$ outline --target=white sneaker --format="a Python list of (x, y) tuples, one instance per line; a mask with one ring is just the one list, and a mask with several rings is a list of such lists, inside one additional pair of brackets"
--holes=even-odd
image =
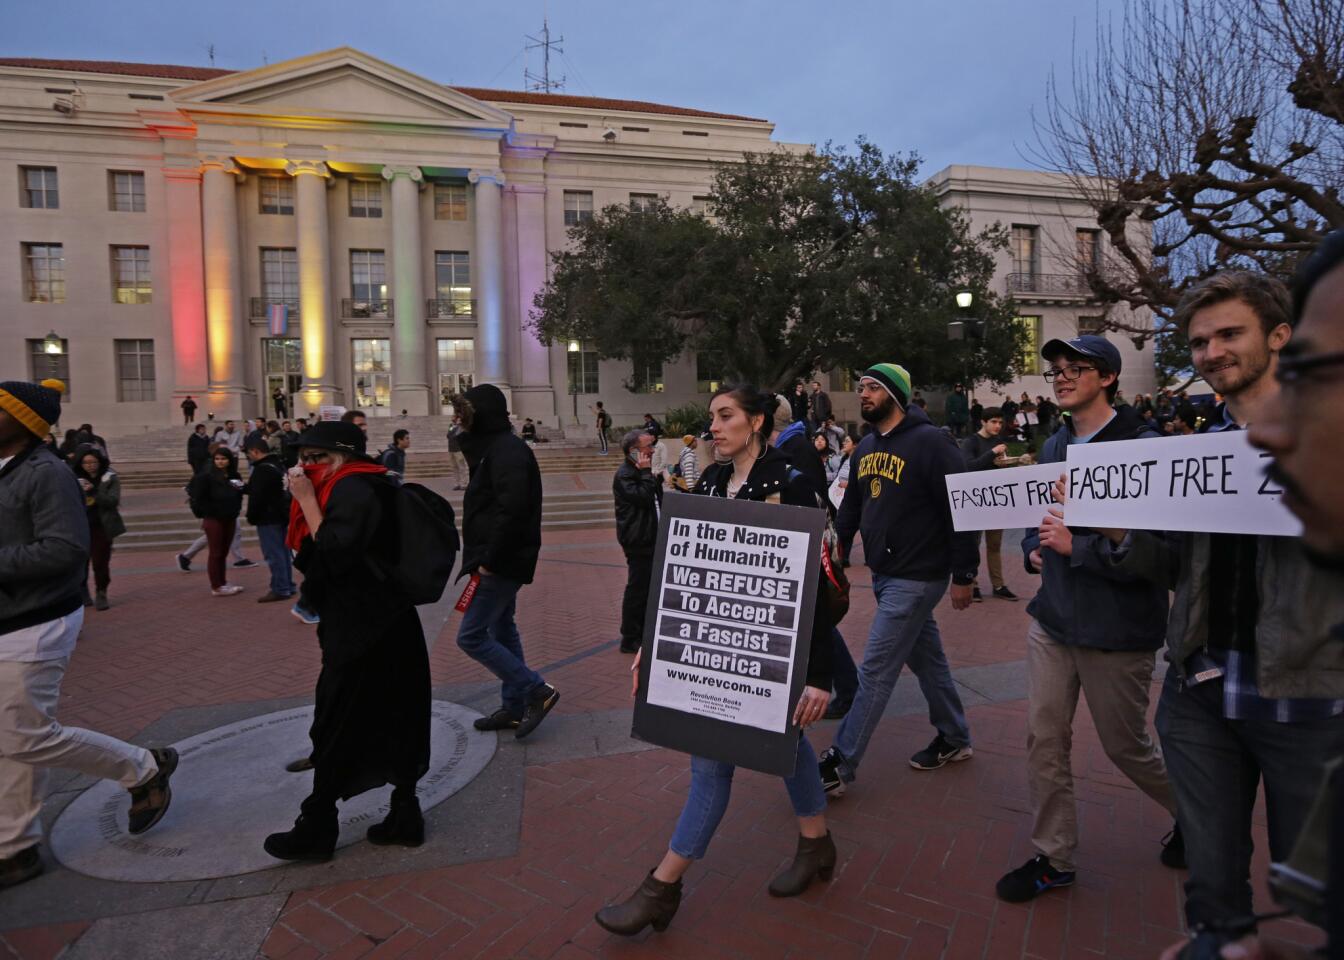
[(227, 584), (220, 588), (212, 590), (212, 594), (217, 597), (223, 597), (235, 595), (242, 592), (244, 588), (239, 585), (233, 585)]

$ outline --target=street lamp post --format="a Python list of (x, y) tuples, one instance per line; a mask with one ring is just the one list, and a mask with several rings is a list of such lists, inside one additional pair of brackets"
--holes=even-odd
[[(577, 379), (571, 374), (569, 381), (569, 391), (572, 397), (573, 413), (576, 429), (580, 423), (577, 411), (577, 398), (579, 391), (579, 385)], [(567, 348), (567, 353), (572, 354), (577, 354), (581, 353), (581, 346), (578, 340), (571, 339), (568, 343)], [(582, 363), (580, 357), (579, 366), (579, 372), (582, 373)]]
[(57, 372), (58, 358), (64, 353), (62, 339), (53, 329), (43, 340), (43, 350), (48, 359), (49, 369), (49, 375), (54, 378)]

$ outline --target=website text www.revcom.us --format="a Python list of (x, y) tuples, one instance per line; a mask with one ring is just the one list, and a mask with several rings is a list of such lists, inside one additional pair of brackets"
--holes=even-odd
[(726, 680), (716, 677), (705, 676), (695, 673), (667, 668), (667, 674), (670, 679), (696, 683), (723, 689), (728, 691), (753, 695), (768, 698), (772, 695), (771, 689), (766, 687), (760, 687), (731, 680)]

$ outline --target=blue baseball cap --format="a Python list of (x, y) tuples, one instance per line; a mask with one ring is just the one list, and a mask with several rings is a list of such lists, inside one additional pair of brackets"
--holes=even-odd
[(1118, 375), (1121, 371), (1121, 355), (1117, 348), (1106, 337), (1095, 335), (1082, 335), (1071, 339), (1052, 339), (1045, 344), (1041, 351), (1042, 357), (1048, 361), (1065, 352), (1102, 361), (1111, 371)]

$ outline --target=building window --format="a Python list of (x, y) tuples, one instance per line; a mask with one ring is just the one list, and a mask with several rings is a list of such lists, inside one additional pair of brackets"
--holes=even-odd
[(650, 212), (655, 208), (658, 198), (656, 194), (642, 193), (630, 193), (629, 198), (630, 206), (633, 211), (642, 212)]
[(1033, 277), (1039, 272), (1038, 230), (1036, 226), (1014, 224), (1011, 229), (1010, 246), (1013, 264), (1012, 273)]
[(152, 292), (150, 273), (149, 248), (145, 246), (113, 246), (111, 250), (113, 302), (123, 304), (146, 304), (151, 302)]
[(600, 393), (598, 374), (598, 356), (596, 351), (584, 349), (580, 342), (578, 350), (568, 350), (566, 354), (567, 362), (569, 392), (573, 394), (596, 394)]
[(299, 296), (299, 284), (296, 248), (261, 248), (261, 265), (262, 297), (268, 303), (296, 303)]
[(441, 408), (450, 408), (460, 396), (472, 388), (474, 384), (474, 341), (470, 339), (437, 339), (437, 356), (438, 382)]
[(152, 401), (156, 399), (154, 356), (153, 341), (148, 339), (119, 339), (115, 341), (117, 358), (118, 402)]
[(264, 214), (294, 215), (294, 185), (293, 178), (286, 176), (263, 176), (259, 178), (260, 212)]
[(349, 216), (353, 218), (382, 218), (382, 211), (381, 182), (373, 180), (349, 180)]
[(110, 209), (115, 212), (144, 212), (146, 208), (145, 203), (145, 182), (143, 173), (131, 171), (109, 171), (109, 193)]
[(367, 303), (374, 301), (385, 301), (387, 292), (385, 273), (385, 255), (383, 250), (350, 250), (351, 295), (354, 300)]
[(1015, 323), (1026, 333), (1021, 343), (1017, 366), (1022, 375), (1030, 375), (1042, 373), (1042, 366), (1040, 354), (1041, 316), (1024, 316), (1015, 318)]
[(593, 217), (593, 194), (589, 191), (568, 191), (564, 192), (564, 223), (567, 227), (590, 221)]
[(633, 393), (662, 393), (665, 389), (663, 366), (662, 362), (647, 362), (636, 359), (632, 363), (632, 376), (627, 388)]
[(1077, 320), (1077, 329), (1079, 335), (1104, 335), (1105, 331), (1105, 317), (1099, 316), (1079, 316)]
[(352, 359), (355, 388), (355, 407), (361, 409), (384, 409), (390, 407), (390, 339), (352, 339)]
[(25, 279), (25, 294), (27, 302), (60, 303), (65, 302), (65, 289), (63, 245), (44, 243), (22, 243)]
[(457, 304), (469, 303), (472, 295), (469, 252), (461, 251), (435, 251), (436, 299)]
[(1100, 265), (1100, 231), (1095, 229), (1077, 229), (1076, 234), (1076, 257), (1077, 267), (1080, 277), (1098, 273)]
[(57, 170), (52, 167), (20, 167), (21, 183), (21, 205), (26, 208), (43, 209), (59, 209), (59, 196)]
[(468, 220), (467, 209), (467, 189), (464, 184), (452, 183), (435, 183), (434, 188), (435, 219), (453, 221), (464, 221)]
[(53, 355), (47, 353), (45, 347), (46, 339), (28, 339), (27, 343), (30, 365), (29, 375), (31, 380), (36, 381), (53, 377), (62, 380), (67, 388), (61, 395), (61, 403), (69, 402), (71, 397), (71, 383), (69, 373), (69, 346), (67, 340), (61, 339), (61, 353)]
[(723, 382), (723, 361), (721, 355), (713, 351), (701, 351), (696, 354), (696, 366), (697, 392), (704, 393), (711, 393), (719, 389)]
[(712, 219), (714, 215), (711, 199), (709, 196), (693, 196), (691, 202), (689, 209), (692, 214)]

